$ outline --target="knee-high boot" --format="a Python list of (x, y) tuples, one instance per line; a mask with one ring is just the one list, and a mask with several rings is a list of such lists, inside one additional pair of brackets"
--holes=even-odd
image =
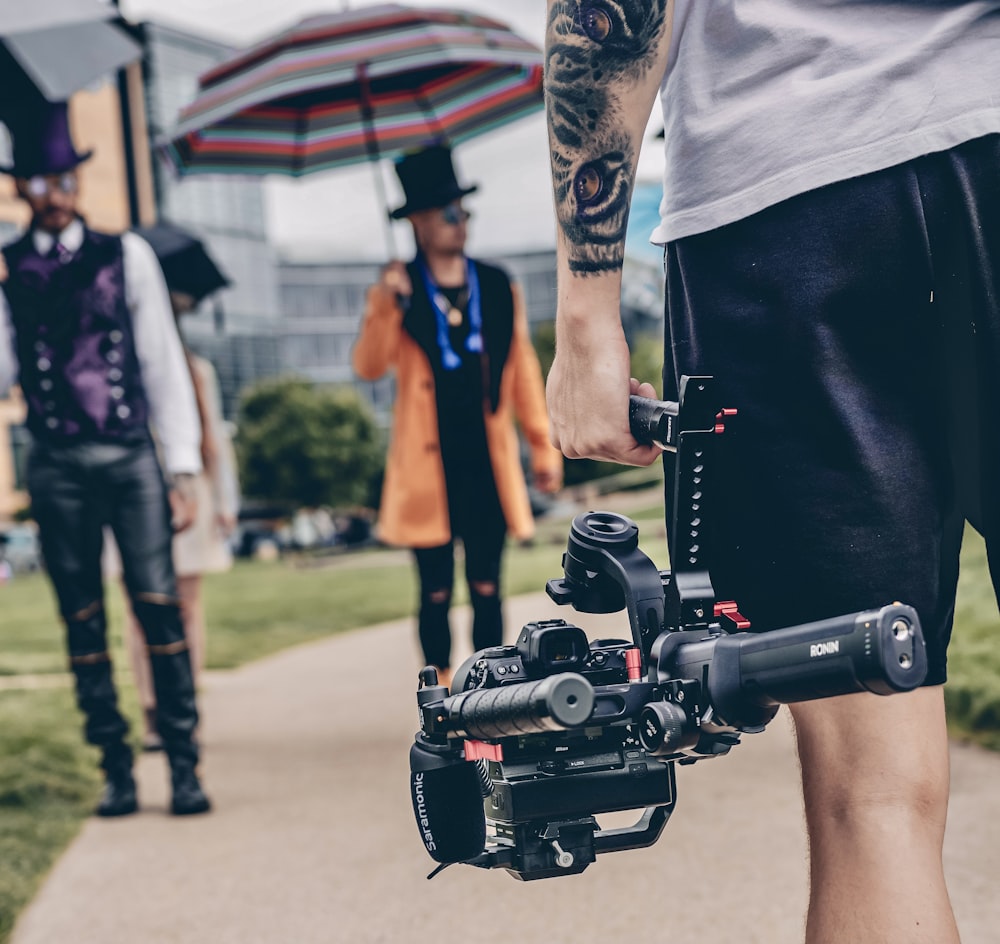
[(107, 773), (131, 767), (132, 753), (126, 741), (129, 725), (119, 711), (112, 673), (112, 665), (107, 646), (106, 618), (103, 606), (99, 601), (83, 610), (65, 617), (70, 666), (75, 678), (77, 704), (85, 716), (84, 734), (87, 741), (101, 749), (103, 755), (101, 765)]
[(113, 682), (111, 661), (106, 642), (106, 618), (102, 603), (98, 601), (81, 611), (66, 617), (68, 651), (71, 669), (75, 677), (77, 702), (85, 717), (85, 739), (102, 750), (101, 764), (106, 776), (106, 785), (96, 813), (105, 817), (115, 817), (134, 813), (138, 807), (135, 782), (132, 773), (132, 752), (126, 740), (128, 724), (118, 709), (116, 692)]
[(201, 786), (195, 769), (198, 759), (198, 745), (193, 736), (198, 720), (192, 669), (179, 608), (176, 603), (144, 600), (140, 594), (133, 602), (134, 613), (145, 634), (149, 651), (156, 705), (157, 727), (170, 763), (172, 788), (171, 811), (176, 815), (187, 815), (207, 812), (212, 807)]
[(156, 699), (157, 728), (172, 767), (178, 763), (194, 766), (198, 759), (198, 749), (193, 737), (198, 720), (193, 676), (179, 608), (176, 604), (144, 600), (140, 597), (133, 600), (134, 611), (145, 636), (150, 655), (151, 672)]

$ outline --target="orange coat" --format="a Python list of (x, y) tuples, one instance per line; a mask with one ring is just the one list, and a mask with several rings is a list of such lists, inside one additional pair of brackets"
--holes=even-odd
[[(397, 394), (378, 524), (378, 536), (389, 544), (412, 548), (441, 546), (451, 539), (443, 462), (440, 453), (434, 375), (426, 353), (402, 326), (403, 313), (393, 293), (377, 283), (368, 290), (363, 322), (353, 353), (354, 370), (362, 379), (375, 380), (394, 367), (397, 381)], [(520, 460), (519, 445), (512, 414), (516, 415), (531, 451), (533, 471), (552, 470), (561, 477), (562, 455), (550, 444), (543, 381), (537, 356), (531, 344), (523, 300), (519, 287), (513, 284), (514, 320), (510, 350), (501, 374), (499, 403), (495, 413), (484, 408), (486, 437), (498, 495), (510, 534), (522, 540), (534, 534), (534, 523)]]

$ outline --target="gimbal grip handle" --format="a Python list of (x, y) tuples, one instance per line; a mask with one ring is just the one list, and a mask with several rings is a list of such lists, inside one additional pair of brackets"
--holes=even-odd
[(896, 602), (881, 608), (763, 633), (739, 633), (718, 638), (709, 672), (709, 699), (727, 723), (738, 725), (751, 719), (758, 708), (864, 691), (880, 694), (909, 691), (921, 685), (927, 674), (926, 649), (917, 612), (910, 607)]
[(679, 412), (679, 403), (671, 401), (661, 401), (632, 394), (629, 399), (629, 418), (630, 430), (634, 438), (643, 445), (656, 444), (664, 448), (676, 446), (677, 433), (676, 422)]
[(591, 683), (579, 674), (566, 672), (553, 675), (534, 682), (523, 682), (463, 692), (445, 699), (444, 708), (455, 729), (477, 739), (491, 739), (563, 730), (584, 724), (590, 718), (594, 704), (594, 691)]

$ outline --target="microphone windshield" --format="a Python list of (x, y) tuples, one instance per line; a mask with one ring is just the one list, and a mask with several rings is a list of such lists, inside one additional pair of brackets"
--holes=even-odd
[(486, 840), (486, 822), (480, 780), (475, 764), (452, 754), (440, 754), (427, 749), (418, 740), (410, 749), (410, 782), (413, 810), (421, 838), (430, 856), (439, 863), (458, 863), (474, 858), (484, 851)]

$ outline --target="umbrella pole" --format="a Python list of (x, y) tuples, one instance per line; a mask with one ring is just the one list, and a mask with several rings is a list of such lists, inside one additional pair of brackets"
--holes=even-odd
[(367, 67), (367, 63), (362, 62), (357, 65), (356, 72), (360, 93), (360, 107), (366, 145), (375, 175), (376, 187), (381, 209), (384, 214), (384, 221), (387, 247), (390, 259), (394, 260), (399, 257), (394, 234), (392, 221), (388, 207), (388, 203), (381, 166), (381, 159), (374, 127), (374, 118)]
[(372, 158), (372, 165), (380, 207), (383, 216), (387, 248), (390, 260), (394, 260), (399, 258), (398, 248), (396, 243), (392, 220), (389, 214), (387, 197), (385, 189), (381, 160), (377, 156)]

